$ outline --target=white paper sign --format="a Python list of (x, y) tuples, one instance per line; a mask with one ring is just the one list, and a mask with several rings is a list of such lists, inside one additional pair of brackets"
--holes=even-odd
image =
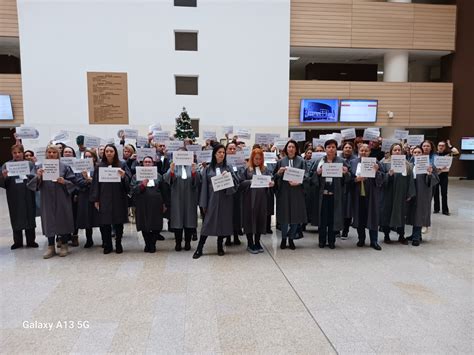
[(251, 152), (251, 147), (243, 147), (241, 151), (242, 151), (242, 153), (247, 160), (250, 156)]
[(454, 157), (450, 156), (446, 155), (447, 156), (435, 156), (434, 159), (434, 165), (439, 169), (447, 169), (449, 170), (452, 164), (453, 158)]
[(68, 132), (64, 131), (62, 131), (57, 134), (53, 136), (52, 140), (56, 142), (62, 142), (64, 143), (69, 141), (69, 136)]
[(100, 146), (101, 144), (101, 139), (98, 137), (88, 136), (84, 136), (84, 146), (90, 148), (96, 148)]
[(363, 140), (368, 141), (377, 141), (380, 136), (380, 132), (379, 130), (371, 129), (368, 128), (364, 130), (363, 139)]
[(19, 127), (15, 128), (16, 133), (16, 137), (19, 139), (35, 139), (39, 137), (39, 133), (35, 128), (31, 127), (21, 126), (23, 127)]
[(421, 156), (415, 156), (415, 164), (416, 174), (423, 174), (427, 173), (427, 170), (430, 165), (429, 162), (429, 156), (427, 155), (423, 155)]
[(255, 136), (255, 143), (258, 144), (269, 144), (273, 141), (273, 137), (271, 135), (267, 134), (260, 133), (256, 133)]
[(342, 177), (343, 173), (343, 164), (341, 163), (323, 163), (322, 166), (322, 176), (324, 177), (333, 178), (338, 177)]
[(75, 159), (72, 165), (72, 169), (74, 173), (81, 173), (84, 171), (91, 171), (94, 169), (93, 160), (92, 158), (86, 158), (84, 159)]
[(43, 162), (46, 156), (46, 148), (38, 148), (35, 152), (35, 156), (37, 160), (37, 162)]
[(391, 139), (383, 138), (382, 142), (381, 149), (383, 152), (390, 152), (390, 149), (392, 145), (396, 143), (400, 144), (400, 140), (396, 139)]
[(376, 158), (374, 157), (363, 157), (361, 158), (360, 169), (361, 169), (360, 174), (361, 177), (371, 178), (375, 178), (376, 172), (373, 167), (376, 163)]
[(275, 163), (277, 161), (277, 157), (275, 152), (264, 152), (264, 163), (267, 164)]
[(324, 147), (324, 145), (326, 141), (326, 139), (317, 138), (313, 138), (313, 149), (316, 149), (316, 147), (320, 146)]
[(197, 144), (189, 144), (187, 145), (186, 146), (186, 150), (190, 152), (194, 152), (201, 151), (202, 149), (201, 145)]
[(230, 154), (226, 156), (227, 163), (232, 166), (235, 167), (242, 167), (246, 165), (245, 158), (246, 158), (243, 151), (237, 151), (236, 154), (230, 155)]
[(286, 181), (290, 181), (296, 183), (302, 183), (304, 178), (305, 170), (291, 167), (287, 167), (283, 176), (283, 180)]
[(319, 159), (326, 156), (326, 152), (313, 152), (312, 155), (312, 159), (315, 160)]
[(249, 129), (239, 128), (237, 130), (236, 128), (235, 135), (238, 136), (239, 138), (246, 139), (250, 139), (251, 137), (250, 131)]
[(408, 135), (407, 138), (407, 144), (410, 146), (416, 146), (421, 144), (424, 140), (424, 135)]
[(158, 173), (157, 168), (154, 166), (147, 167), (141, 166), (137, 166), (136, 169), (136, 178), (138, 181), (142, 181), (146, 179), (150, 180), (154, 180), (157, 179)]
[(162, 128), (160, 123), (155, 123), (157, 124), (153, 124), (149, 126), (149, 132), (160, 131), (162, 131)]
[(146, 137), (141, 136), (137, 136), (136, 139), (136, 145), (140, 147), (143, 147), (148, 144), (148, 138)]
[(125, 138), (131, 139), (135, 139), (138, 135), (138, 130), (132, 129), (120, 129), (117, 133), (118, 138), (122, 138), (122, 134)]
[(206, 140), (217, 140), (217, 135), (215, 131), (204, 131), (203, 134), (203, 139)]
[(16, 162), (7, 162), (6, 165), (6, 169), (8, 172), (8, 176), (14, 176), (29, 175), (31, 171), (30, 170), (30, 166), (28, 161), (20, 161)]
[(225, 175), (221, 174), (217, 176), (211, 177), (211, 181), (213, 188), (214, 192), (217, 192), (225, 189), (234, 187), (234, 184), (231, 173), (227, 172)]
[(148, 156), (152, 158), (154, 162), (155, 160), (156, 162), (156, 149), (154, 148), (137, 148), (137, 154), (136, 152), (137, 157), (138, 158), (136, 158), (138, 162), (142, 162), (144, 158)]
[(271, 176), (267, 175), (260, 175), (254, 174), (252, 177), (251, 188), (268, 188), (271, 181)]
[(341, 135), (343, 140), (348, 140), (357, 138), (356, 137), (356, 133), (355, 128), (347, 128), (349, 129), (345, 129), (341, 130)]
[(170, 152), (178, 151), (180, 149), (184, 147), (184, 142), (182, 141), (176, 140), (174, 141), (168, 141), (164, 144), (166, 144), (167, 151)]
[(185, 151), (174, 151), (173, 153), (173, 157), (172, 161), (177, 165), (190, 166), (193, 164), (194, 158), (194, 154), (193, 152)]
[(409, 135), (409, 131), (407, 130), (395, 130), (394, 133), (394, 139), (402, 140), (407, 139), (408, 135)]
[(153, 131), (153, 139), (155, 142), (159, 142), (163, 143), (169, 140), (170, 133), (167, 131)]
[(43, 175), (43, 180), (46, 181), (56, 181), (59, 177), (59, 160), (57, 159), (44, 159), (42, 166), (44, 170)]
[(223, 133), (225, 134), (229, 134), (233, 133), (233, 126), (224, 126), (223, 129)]
[(197, 151), (196, 154), (197, 161), (198, 163), (207, 162), (205, 163), (211, 162), (212, 156), (212, 150), (200, 150), (202, 151)]
[(291, 138), (297, 142), (302, 142), (306, 141), (306, 132), (290, 132), (290, 138)]
[(65, 165), (70, 166), (72, 166), (73, 162), (77, 159), (74, 157), (61, 157), (59, 161)]
[(279, 150), (284, 149), (285, 146), (289, 139), (290, 138), (277, 138), (274, 140), (274, 144)]
[(392, 170), (396, 173), (401, 173), (404, 175), (406, 175), (406, 157), (403, 155), (392, 155), (391, 158), (391, 170)]
[(119, 174), (119, 168), (115, 167), (99, 167), (99, 182), (110, 183), (120, 182), (121, 178)]

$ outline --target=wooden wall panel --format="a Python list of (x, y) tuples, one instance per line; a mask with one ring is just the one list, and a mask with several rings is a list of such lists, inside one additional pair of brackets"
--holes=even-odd
[(413, 31), (414, 11), (412, 6), (406, 4), (394, 3), (353, 3), (352, 30), (352, 47), (359, 48), (411, 48), (413, 43)]
[(452, 122), (452, 109), (453, 87), (453, 83), (411, 83), (410, 120), (410, 126), (439, 126), (437, 127), (451, 126)]
[(0, 94), (6, 94), (11, 96), (14, 116), (14, 121), (0, 121), (0, 127), (5, 127), (18, 126), (24, 122), (23, 106), (22, 83), (20, 74), (0, 74)]
[(414, 37), (413, 48), (420, 49), (455, 50), (456, 19), (456, 6), (432, 5), (428, 5), (414, 4), (414, 13), (415, 17), (414, 24)]
[(350, 47), (351, 43), (351, 24), (352, 0), (335, 0), (331, 1), (321, 0), (291, 0), (291, 23), (290, 42), (292, 46), (319, 46), (342, 47)]
[[(290, 84), (289, 99), (289, 128), (303, 128), (299, 121), (300, 101), (304, 98), (328, 98), (375, 99), (379, 101), (377, 121), (373, 126), (414, 127), (438, 127), (451, 125), (452, 111), (452, 95), (453, 85), (449, 83), (401, 83), (367, 82), (316, 81), (315, 81), (291, 80)], [(337, 122), (337, 124), (305, 123), (304, 128), (346, 127), (351, 126), (365, 126), (370, 124), (350, 124)], [(386, 111), (392, 111), (396, 116), (392, 119), (388, 119)]]
[(18, 23), (17, 4), (16, 0), (0, 0), (0, 36), (11, 37), (19, 37)]

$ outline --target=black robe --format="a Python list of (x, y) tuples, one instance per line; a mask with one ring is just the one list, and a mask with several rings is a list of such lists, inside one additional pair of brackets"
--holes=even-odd
[[(6, 189), (6, 193), (10, 219), (12, 230), (17, 231), (27, 229), (33, 229), (36, 227), (35, 218), (36, 213), (35, 192), (28, 189), (27, 184), (28, 180), (32, 179), (35, 175), (28, 175), (21, 183), (17, 183), (21, 177), (17, 176), (10, 176), (4, 177), (0, 172), (0, 187)], [(30, 163), (30, 171), (34, 170), (34, 164)], [(4, 165), (1, 170), (5, 170), (7, 165)]]
[(109, 166), (106, 164), (100, 163), (94, 172), (90, 195), (91, 202), (99, 202), (99, 216), (101, 225), (121, 224), (128, 223), (128, 194), (130, 186), (131, 173), (127, 166), (124, 162), (120, 162), (120, 168), (126, 172), (120, 182), (107, 183), (99, 182), (99, 168)]
[(147, 232), (156, 231), (160, 232), (163, 227), (163, 212), (164, 200), (162, 196), (161, 189), (164, 183), (162, 178), (159, 174), (158, 178), (154, 180), (155, 187), (143, 187), (140, 181), (137, 181), (135, 175), (133, 178), (131, 184), (131, 191), (136, 207), (136, 225), (137, 231), (142, 231)]
[(100, 226), (100, 218), (98, 210), (95, 208), (94, 203), (90, 201), (90, 194), (91, 186), (92, 182), (88, 183), (81, 174), (76, 174), (76, 184), (78, 189), (77, 196), (77, 223), (76, 227), (80, 229), (85, 229), (92, 228)]
[(420, 174), (416, 175), (415, 183), (416, 191), (416, 196), (408, 202), (406, 224), (420, 227), (424, 226), (427, 227), (431, 226), (431, 202), (434, 188), (439, 182), (439, 178), (436, 172), (436, 168), (434, 166), (432, 175), (424, 174)]

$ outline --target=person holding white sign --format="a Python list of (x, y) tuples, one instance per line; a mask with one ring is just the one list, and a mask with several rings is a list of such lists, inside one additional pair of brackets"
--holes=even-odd
[[(234, 230), (233, 232), (234, 240), (233, 245), (241, 245), (241, 242), (238, 236), (243, 234), (242, 232), (241, 199), (241, 191), (237, 190), (233, 195), (233, 226)], [(237, 144), (232, 141), (226, 144), (226, 157), (230, 155), (236, 155), (237, 151)], [(232, 246), (231, 236), (226, 238), (225, 246)], [(239, 169), (235, 166), (232, 166), (233, 172), (237, 175)]]
[[(71, 243), (71, 245), (75, 247), (79, 246), (78, 237), (77, 219), (78, 203), (77, 197), (78, 191), (77, 186), (76, 189), (72, 192), (71, 197), (71, 202), (73, 210), (74, 223), (75, 227), (74, 231), (70, 237)], [(66, 146), (61, 153), (61, 158), (76, 158), (76, 154), (73, 148), (68, 146)], [(62, 242), (58, 240), (58, 243)], [(76, 177), (77, 179), (77, 174)], [(60, 244), (59, 245), (60, 248)]]
[(156, 176), (156, 180), (151, 177), (149, 179), (137, 180), (137, 175), (134, 175), (131, 182), (131, 191), (136, 207), (136, 226), (137, 232), (142, 232), (143, 237), (145, 244), (144, 252), (152, 253), (156, 253), (156, 241), (163, 227), (163, 215), (167, 208), (163, 192), (164, 182), (161, 176), (157, 174), (155, 164), (152, 157), (146, 156), (142, 162), (142, 166), (152, 168)]
[[(436, 168), (430, 165), (425, 173), (421, 174), (418, 173), (414, 175), (416, 191), (416, 196), (409, 201), (407, 212), (407, 224), (412, 226), (412, 235), (405, 239), (412, 242), (412, 246), (419, 246), (422, 240), (421, 233), (422, 235), (422, 227), (428, 228), (431, 224), (431, 198), (432, 200), (434, 186), (438, 184), (439, 180), (436, 172)], [(415, 158), (423, 155), (423, 150), (421, 147), (417, 147), (412, 151)], [(416, 164), (414, 169), (417, 169)]]
[[(344, 209), (344, 226), (341, 235), (341, 239), (344, 240), (348, 238), (349, 228), (352, 220), (351, 215), (351, 210), (350, 205), (351, 198), (349, 195), (350, 189), (350, 185), (346, 184), (344, 187), (344, 203), (343, 201)], [(343, 143), (343, 152), (342, 157), (348, 166), (351, 166), (351, 161), (358, 158), (354, 153), (354, 144), (349, 141)], [(336, 233), (336, 239), (338, 236)]]
[[(233, 194), (238, 190), (238, 182), (231, 167), (227, 164), (225, 147), (221, 144), (217, 144), (213, 149), (213, 153), (211, 163), (202, 172), (202, 185), (199, 204), (203, 209), (205, 215), (201, 230), (201, 234), (197, 248), (193, 256), (194, 260), (200, 258), (203, 253), (203, 248), (208, 236), (211, 235), (218, 237), (217, 241), (218, 255), (222, 256), (225, 254), (223, 246), (224, 237), (230, 236), (233, 232)], [(218, 191), (214, 191), (211, 178), (221, 175), (231, 174), (235, 186)]]
[[(441, 201), (442, 199), (441, 210), (444, 215), (449, 216), (450, 214), (448, 204), (448, 190), (449, 174), (450, 166), (445, 165), (441, 165), (436, 164), (438, 168), (437, 172), (440, 182), (435, 186), (434, 195), (434, 213), (440, 213), (440, 198), (439, 196), (441, 191)], [(459, 151), (451, 145), (449, 138), (448, 140), (439, 142), (437, 148), (437, 157), (451, 158), (447, 160), (452, 162), (454, 156), (459, 155)]]
[(165, 182), (169, 185), (171, 190), (170, 195), (170, 218), (169, 223), (175, 235), (175, 251), (182, 251), (183, 231), (184, 233), (184, 249), (188, 252), (191, 248), (191, 242), (192, 236), (196, 233), (197, 223), (198, 195), (201, 176), (198, 171), (195, 162), (190, 166), (176, 166), (174, 161), (163, 177)]
[[(47, 181), (43, 179), (44, 169), (40, 167), (36, 172), (36, 176), (31, 179), (27, 185), (29, 189), (41, 192), (41, 221), (44, 235), (48, 238), (48, 248), (43, 258), (48, 259), (56, 255), (55, 244), (55, 237), (59, 235), (61, 242), (59, 256), (64, 257), (68, 255), (68, 240), (70, 235), (74, 230), (74, 221), (71, 200), (71, 195), (75, 188), (76, 177), (71, 168), (59, 162), (59, 177), (54, 181)], [(55, 145), (48, 145), (46, 152), (46, 159), (60, 159), (60, 153), (58, 147)]]
[[(5, 189), (6, 193), (10, 220), (13, 233), (13, 243), (11, 250), (23, 247), (23, 230), (25, 231), (26, 247), (38, 248), (38, 244), (35, 241), (35, 230), (36, 226), (35, 219), (36, 210), (35, 197), (35, 193), (27, 188), (27, 181), (33, 177), (31, 173), (34, 168), (34, 163), (24, 160), (24, 149), (22, 145), (12, 145), (11, 150), (12, 160), (4, 164), (1, 170), (0, 179), (0, 187)], [(14, 175), (8, 169), (9, 164), (21, 163), (25, 165), (26, 171), (21, 172), (28, 174)], [(18, 173), (21, 171), (17, 170)]]
[[(121, 243), (123, 235), (123, 224), (128, 222), (128, 195), (130, 188), (131, 173), (126, 163), (119, 160), (117, 148), (112, 144), (106, 144), (103, 157), (97, 168), (94, 172), (91, 193), (91, 200), (94, 201), (95, 208), (99, 211), (100, 221), (100, 229), (104, 245), (104, 254), (108, 254), (113, 251), (112, 240), (112, 225), (114, 226), (116, 238), (116, 253), (120, 254), (124, 251)], [(118, 168), (117, 173), (120, 177), (120, 182), (100, 182), (99, 177), (100, 169), (107, 167)]]
[[(328, 242), (330, 249), (335, 249), (336, 231), (342, 230), (344, 225), (344, 186), (350, 182), (350, 174), (348, 165), (342, 157), (337, 156), (337, 141), (333, 139), (329, 139), (325, 143), (326, 156), (314, 162), (310, 170), (310, 181), (314, 189), (316, 189), (318, 198), (313, 202), (311, 223), (319, 227), (319, 247), (324, 248)], [(323, 174), (324, 165), (330, 164), (342, 164), (342, 173), (338, 176), (328, 177)]]
[(361, 173), (361, 165), (364, 158), (368, 158), (370, 154), (370, 148), (368, 144), (362, 144), (359, 148), (359, 158), (355, 159), (351, 161), (351, 199), (350, 203), (351, 207), (351, 213), (353, 220), (352, 226), (357, 229), (358, 237), (357, 247), (364, 247), (366, 238), (366, 229), (369, 230), (370, 247), (376, 250), (382, 250), (378, 243), (379, 214), (380, 208), (380, 201), (382, 190), (384, 175), (377, 162), (373, 163), (372, 169), (376, 172), (374, 178), (363, 177)]
[(276, 166), (273, 173), (275, 184), (277, 222), (281, 225), (281, 234), (282, 238), (280, 246), (281, 249), (286, 249), (288, 240), (288, 245), (291, 250), (295, 250), (294, 238), (297, 232), (298, 225), (307, 223), (307, 214), (306, 210), (304, 188), (302, 183), (284, 180), (283, 177), (288, 167), (304, 170), (305, 174), (302, 182), (307, 178), (306, 169), (306, 162), (299, 154), (299, 149), (296, 141), (290, 139), (286, 144), (283, 150), (285, 157), (277, 162)]
[[(76, 174), (76, 184), (78, 189), (77, 196), (77, 223), (76, 227), (79, 229), (85, 229), (86, 241), (84, 248), (90, 248), (94, 245), (93, 240), (93, 228), (100, 227), (100, 219), (98, 210), (94, 207), (94, 203), (90, 201), (90, 197), (91, 185), (93, 180), (92, 177), (93, 171), (84, 170), (80, 173)], [(94, 170), (97, 168), (98, 158), (96, 154), (93, 150), (86, 149), (83, 155), (84, 159), (92, 159)]]
[(238, 175), (240, 184), (239, 189), (242, 195), (242, 221), (244, 232), (247, 237), (247, 251), (253, 254), (261, 253), (264, 251), (260, 241), (261, 234), (266, 234), (267, 226), (267, 211), (269, 195), (274, 196), (270, 188), (274, 186), (274, 182), (270, 180), (266, 188), (252, 188), (252, 181), (254, 177), (265, 176), (271, 179), (272, 171), (264, 166), (264, 155), (262, 149), (256, 148), (252, 152), (245, 170), (240, 170)]
[(416, 192), (413, 177), (413, 169), (411, 164), (405, 161), (405, 173), (395, 172), (391, 162), (391, 157), (403, 155), (401, 143), (395, 143), (390, 147), (389, 157), (381, 162), (381, 169), (384, 174), (384, 179), (382, 204), (380, 220), (380, 225), (384, 234), (384, 243), (391, 244), (390, 233), (391, 229), (395, 229), (399, 237), (398, 240), (401, 244), (407, 245), (408, 243), (405, 237), (405, 231), (406, 207), (408, 201), (415, 196)]

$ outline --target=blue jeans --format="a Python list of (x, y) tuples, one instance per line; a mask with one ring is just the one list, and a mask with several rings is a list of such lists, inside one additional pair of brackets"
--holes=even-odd
[(293, 239), (294, 235), (295, 235), (299, 224), (281, 224), (281, 231), (282, 239), (285, 239), (287, 236), (289, 239)]

